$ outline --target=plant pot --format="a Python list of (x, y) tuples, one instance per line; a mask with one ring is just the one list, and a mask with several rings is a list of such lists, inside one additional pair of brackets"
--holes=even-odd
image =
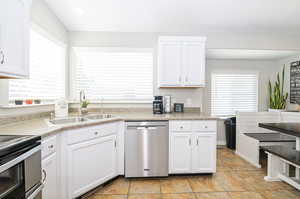
[(25, 100), (25, 102), (28, 106), (29, 105), (33, 104), (33, 100), (32, 99), (29, 99)]
[(23, 100), (15, 100), (15, 105), (23, 105)]
[(41, 104), (41, 100), (37, 99), (35, 101), (34, 99), (34, 104)]
[(284, 112), (286, 110), (284, 109), (273, 109), (269, 108), (268, 111), (271, 112)]
[(81, 114), (85, 115), (88, 114), (88, 108), (81, 108)]

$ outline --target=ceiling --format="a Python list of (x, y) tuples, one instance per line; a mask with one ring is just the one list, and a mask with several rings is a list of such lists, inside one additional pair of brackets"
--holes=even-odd
[(291, 51), (271, 50), (257, 50), (237, 49), (207, 49), (206, 55), (208, 59), (230, 59), (251, 60), (278, 60), (288, 58), (294, 56), (299, 56), (300, 52), (298, 51)]
[(300, 32), (300, 23), (299, 16), (300, 0), (199, 0), (44, 0), (66, 26), (71, 31), (102, 31), (125, 32), (197, 32), (205, 30), (215, 30), (224, 29), (240, 31), (287, 31)]

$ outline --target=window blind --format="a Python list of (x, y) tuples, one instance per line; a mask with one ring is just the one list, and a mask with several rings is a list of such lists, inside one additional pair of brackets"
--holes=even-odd
[(211, 111), (212, 115), (220, 116), (225, 115), (234, 115), (238, 111), (252, 112), (257, 111), (258, 85), (258, 74), (212, 74), (212, 81), (211, 104)]
[(30, 75), (29, 79), (19, 80), (9, 80), (9, 101), (19, 99), (24, 100), (29, 99), (54, 100), (65, 96), (65, 65), (66, 47), (62, 44), (60, 44), (51, 39), (47, 37), (43, 34), (32, 29), (31, 28), (30, 35)]
[(110, 48), (93, 48), (95, 49), (76, 48), (75, 52), (77, 60), (75, 68), (75, 76), (73, 92), (75, 92), (76, 99), (80, 99), (78, 95), (81, 90), (85, 90), (87, 99), (94, 101), (104, 100), (111, 101), (148, 101), (153, 99), (153, 58), (152, 49)]

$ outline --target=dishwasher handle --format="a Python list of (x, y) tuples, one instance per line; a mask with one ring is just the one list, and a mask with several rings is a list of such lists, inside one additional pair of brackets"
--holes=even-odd
[(156, 127), (138, 127), (135, 129), (140, 130), (155, 130), (158, 128)]

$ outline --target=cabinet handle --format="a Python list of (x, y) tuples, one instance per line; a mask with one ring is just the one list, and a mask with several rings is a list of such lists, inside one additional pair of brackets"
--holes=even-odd
[(191, 139), (189, 139), (189, 144), (191, 147)]
[(96, 135), (98, 135), (98, 132), (93, 133)]
[(197, 138), (197, 146), (199, 146), (199, 140)]
[(115, 139), (114, 144), (115, 148), (117, 148), (117, 141)]
[(43, 182), (43, 185), (46, 180), (47, 176), (47, 172), (43, 169), (42, 168), (42, 172), (44, 175), (44, 179), (43, 177), (42, 184)]
[(49, 145), (48, 147), (49, 149), (53, 149), (54, 147), (54, 145)]
[(1, 55), (0, 59), (0, 63), (2, 66), (5, 62), (5, 56), (3, 51), (0, 51), (0, 57)]

